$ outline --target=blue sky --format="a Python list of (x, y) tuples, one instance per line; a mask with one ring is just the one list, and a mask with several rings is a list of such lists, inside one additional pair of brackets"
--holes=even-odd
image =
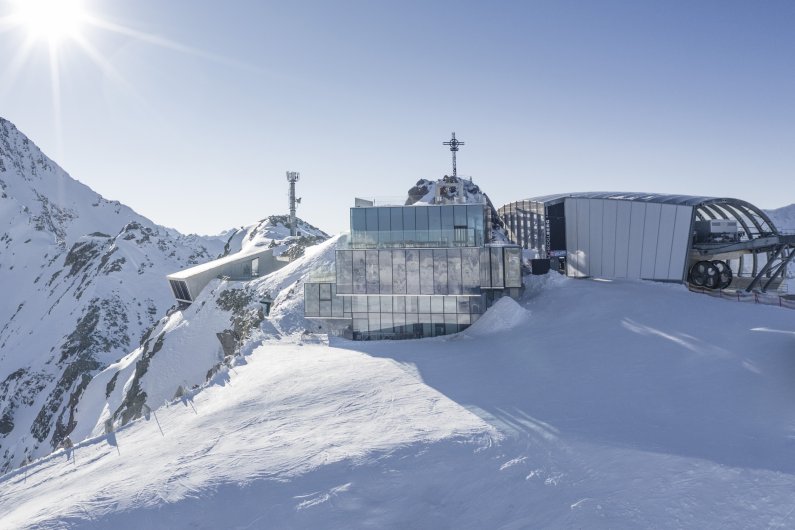
[[(84, 0), (85, 9), (96, 17), (158, 38), (140, 38), (86, 24), (80, 33), (102, 59), (103, 68), (70, 38), (58, 41), (60, 112), (54, 110), (47, 40), (36, 41), (15, 75), (7, 70), (27, 34), (23, 27), (0, 27), (0, 114), (15, 123), (74, 177), (111, 199), (120, 200), (155, 221), (187, 232), (214, 233), (287, 210), (286, 170), (301, 171), (299, 216), (331, 232), (347, 229), (347, 208), (356, 196), (400, 196), (420, 178), (435, 178), (451, 171), (449, 153), (441, 144), (453, 130), (466, 143), (459, 155), (459, 174), (473, 177), (497, 204), (555, 192), (600, 190), (668, 192), (739, 197), (770, 209), (795, 202), (795, 2), (644, 2), (292, 1), (288, 2), (183, 0)], [(0, 0), (0, 17), (16, 9), (14, 2)]]

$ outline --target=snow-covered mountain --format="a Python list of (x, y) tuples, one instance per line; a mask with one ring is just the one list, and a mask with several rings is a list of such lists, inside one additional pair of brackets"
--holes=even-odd
[[(9, 234), (0, 240), (0, 386), (0, 441), (7, 473), (0, 477), (0, 527), (19, 528), (735, 528), (792, 526), (795, 485), (793, 459), (795, 322), (792, 310), (723, 300), (692, 293), (682, 286), (641, 282), (574, 280), (555, 275), (530, 277), (522, 300), (502, 299), (463, 334), (413, 341), (351, 342), (325, 334), (324, 324), (303, 319), (302, 282), (332, 266), (338, 240), (303, 222), (300, 239), (290, 239), (282, 216), (212, 238), (185, 236), (156, 225), (119, 204), (110, 203), (69, 178), (6, 121), (0, 159), (0, 219)], [(294, 260), (278, 271), (249, 282), (214, 279), (188, 308), (175, 308), (163, 276), (195, 262), (254, 246), (278, 247)], [(51, 450), (67, 434), (74, 446)], [(260, 300), (274, 299), (267, 317)], [(422, 198), (440, 182), (426, 182)]]
[[(13, 469), (32, 458), (48, 454), (74, 432), (91, 432), (97, 421), (92, 408), (83, 402), (93, 376), (140, 347), (152, 349), (161, 345), (157, 341), (160, 320), (175, 303), (164, 275), (252, 245), (284, 245), (287, 255), (300, 255), (305, 247), (328, 237), (306, 223), (301, 224), (302, 238), (290, 239), (285, 217), (270, 217), (255, 225), (229, 231), (221, 237), (184, 236), (174, 230), (157, 225), (118, 202), (106, 200), (64, 172), (10, 122), (0, 119), (0, 340), (0, 472)], [(121, 383), (115, 393), (121, 404), (130, 390), (132, 397), (139, 388), (128, 389)], [(129, 421), (129, 416), (121, 415), (119, 422)]]
[[(319, 335), (290, 333), (301, 329), (299, 285), (306, 272), (331, 260), (335, 239), (312, 248), (286, 268), (246, 286), (216, 283), (186, 312), (173, 314), (154, 331), (150, 345), (102, 372), (85, 390), (97, 407), (104, 406), (103, 386), (129, 379), (138, 364), (152, 353), (150, 369), (162, 375), (142, 384), (152, 411), (142, 407), (142, 418), (105, 435), (100, 428), (85, 441), (0, 477), (0, 521), (13, 528), (712, 528), (791, 527), (795, 499), (795, 467), (792, 460), (795, 328), (791, 310), (733, 302), (690, 293), (682, 286), (626, 281), (602, 282), (556, 276), (531, 277), (523, 300), (502, 299), (468, 330), (457, 335), (412, 341), (352, 342), (334, 338), (327, 345)], [(192, 364), (220, 363), (215, 337), (204, 327), (220, 325), (220, 304), (238, 314), (247, 333), (240, 356), (232, 356), (211, 373), (202, 374)], [(267, 291), (280, 293), (274, 316), (260, 323), (247, 299)], [(173, 397), (174, 384), (190, 373), (199, 386)]]

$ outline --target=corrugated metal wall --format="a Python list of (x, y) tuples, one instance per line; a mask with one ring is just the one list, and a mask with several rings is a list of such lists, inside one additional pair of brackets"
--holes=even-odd
[(601, 199), (567, 198), (565, 204), (567, 251), (567, 275), (575, 277), (595, 276), (593, 277), (683, 281), (693, 212), (693, 207), (654, 203)]

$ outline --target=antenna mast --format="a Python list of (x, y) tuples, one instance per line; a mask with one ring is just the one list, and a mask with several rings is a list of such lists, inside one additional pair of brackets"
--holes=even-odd
[(443, 142), (443, 145), (450, 146), (450, 150), (452, 154), (452, 158), (453, 176), (457, 178), (456, 157), (456, 153), (459, 149), (459, 146), (465, 145), (465, 143), (457, 140), (455, 136), (455, 132), (452, 132), (452, 137), (450, 141)]
[(295, 186), (297, 181), (300, 180), (300, 172), (288, 171), (286, 173), (287, 180), (289, 183), (289, 201), (290, 223), (290, 236), (297, 236), (296, 215), (296, 203)]

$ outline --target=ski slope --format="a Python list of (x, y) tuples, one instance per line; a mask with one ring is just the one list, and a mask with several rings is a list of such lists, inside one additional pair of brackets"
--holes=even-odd
[(521, 304), (502, 299), (473, 327), (455, 336), (403, 342), (352, 342), (297, 335), (263, 342), (229, 371), (221, 372), (205, 387), (113, 433), (88, 440), (69, 452), (60, 451), (0, 479), (0, 527), (7, 528), (676, 528), (791, 528), (795, 521), (795, 311), (741, 304), (689, 293), (683, 286), (618, 281), (576, 280), (550, 275), (531, 279)]

